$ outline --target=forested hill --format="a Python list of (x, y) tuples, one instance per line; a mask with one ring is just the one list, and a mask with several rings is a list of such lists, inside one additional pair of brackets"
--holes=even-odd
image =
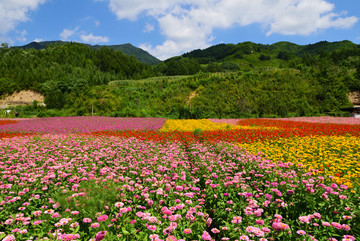
[(34, 90), (44, 95), (45, 99), (46, 109), (34, 106), (27, 109), (38, 116), (71, 115), (91, 115), (93, 110), (96, 115), (186, 118), (227, 118), (250, 117), (283, 116), (342, 115), (344, 109), (352, 106), (347, 96), (349, 92), (360, 91), (360, 46), (349, 41), (331, 42), (323, 42), (307, 45), (299, 45), (287, 42), (280, 42), (270, 45), (265, 45), (248, 42), (236, 44), (219, 44), (203, 50), (195, 50), (185, 54), (171, 58), (154, 65), (143, 64), (134, 57), (124, 54), (125, 50), (118, 52), (118, 46), (102, 47), (70, 42), (40, 42), (26, 48), (10, 48), (5, 44), (0, 45), (0, 96), (23, 90)]
[(248, 55), (259, 53), (271, 58), (272, 56), (281, 58), (279, 59), (289, 60), (293, 56), (302, 57), (306, 55), (315, 56), (313, 55), (332, 53), (338, 51), (359, 49), (360, 46), (355, 44), (350, 41), (344, 40), (346, 41), (334, 42), (322, 41), (314, 44), (304, 45), (299, 45), (288, 42), (278, 42), (271, 45), (258, 44), (250, 42), (246, 42), (235, 44), (219, 44), (202, 50), (198, 49), (182, 55), (184, 57), (196, 59), (201, 63), (207, 63), (215, 61), (221, 61), (235, 59), (241, 59)]
[(50, 107), (61, 108), (63, 104), (61, 99), (65, 94), (78, 92), (95, 85), (106, 85), (109, 81), (121, 79), (140, 79), (158, 75), (153, 67), (140, 62), (133, 56), (126, 55), (121, 52), (106, 47), (95, 50), (84, 44), (69, 42), (62, 44), (49, 44), (43, 49), (28, 48), (24, 49), (20, 48), (10, 48), (5, 44), (0, 45), (0, 96), (6, 94), (11, 94), (15, 91), (28, 90), (34, 90), (42, 93), (51, 98), (58, 98), (59, 100), (56, 104), (50, 105)]
[[(138, 48), (128, 43), (127, 44), (115, 45), (86, 45), (93, 49), (99, 49), (105, 47), (118, 51), (120, 51), (125, 54), (129, 56), (133, 55), (137, 58), (136, 59), (143, 63), (152, 65), (160, 63), (161, 61), (144, 50), (140, 48)], [(32, 42), (23, 46), (16, 46), (16, 48), (26, 49), (30, 49), (32, 48), (38, 50), (45, 49), (47, 46), (52, 45), (58, 44), (62, 45), (66, 43), (68, 43), (64, 41), (45, 41), (41, 42)]]

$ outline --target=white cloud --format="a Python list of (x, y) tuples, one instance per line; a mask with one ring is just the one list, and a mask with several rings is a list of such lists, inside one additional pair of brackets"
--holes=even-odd
[(28, 15), (29, 12), (35, 10), (38, 6), (47, 0), (0, 0), (0, 35), (6, 35), (9, 31), (14, 30), (17, 24), (21, 22), (27, 21), (29, 20)]
[(109, 38), (105, 36), (94, 36), (93, 33), (88, 34), (84, 34), (84, 33), (80, 35), (81, 40), (87, 43), (97, 44), (100, 43), (105, 43), (109, 42)]
[(155, 28), (154, 25), (150, 24), (151, 23), (146, 23), (145, 27), (143, 31), (146, 32), (150, 32), (154, 31)]
[(166, 58), (175, 55), (197, 48), (204, 48), (210, 45), (213, 38), (213, 30), (217, 28), (224, 29), (239, 26), (247, 26), (251, 24), (260, 24), (263, 28), (267, 35), (275, 34), (290, 35), (301, 35), (306, 36), (324, 30), (331, 28), (351, 28), (359, 19), (353, 16), (347, 17), (345, 13), (338, 13), (334, 12), (335, 6), (326, 0), (217, 0), (199, 0), (195, 1), (185, 0), (134, 0), (130, 1), (126, 0), (108, 0), (111, 11), (120, 19), (128, 19), (134, 21), (140, 16), (152, 17), (158, 21), (161, 33), (165, 36), (166, 40), (160, 45), (154, 47), (144, 43), (141, 47), (160, 58)]
[(109, 42), (109, 38), (105, 36), (97, 36), (92, 33), (89, 34), (84, 31), (79, 31), (79, 26), (78, 26), (73, 29), (64, 29), (60, 34), (61, 40), (65, 40), (63, 41), (69, 40), (76, 41), (79, 39), (81, 39), (81, 41), (86, 43), (93, 44), (104, 43)]
[(22, 30), (16, 38), (18, 41), (23, 42), (27, 41), (26, 34), (27, 36), (27, 32), (28, 31), (24, 30), (23, 31)]
[(37, 42), (43, 42), (44, 40), (45, 39), (37, 38), (32, 41)]
[(67, 40), (76, 33), (79, 28), (79, 26), (78, 26), (73, 29), (64, 29), (60, 34), (60, 36), (61, 40), (65, 41)]

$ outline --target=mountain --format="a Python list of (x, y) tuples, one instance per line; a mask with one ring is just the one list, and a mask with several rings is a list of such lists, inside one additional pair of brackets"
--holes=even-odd
[[(91, 45), (85, 44), (95, 50), (105, 47), (118, 51), (120, 51), (125, 54), (130, 56), (133, 55), (137, 58), (136, 59), (143, 63), (148, 64), (154, 65), (160, 63), (161, 61), (144, 50), (140, 48), (138, 48), (128, 43), (127, 44), (115, 45)], [(42, 42), (32, 42), (23, 46), (17, 46), (14, 48), (28, 49), (32, 48), (37, 50), (44, 49), (48, 46), (50, 45), (59, 44), (64, 44), (67, 42), (65, 41), (44, 41)]]
[(94, 49), (98, 49), (106, 46), (107, 47), (114, 50), (120, 51), (127, 55), (134, 55), (140, 62), (153, 65), (156, 64), (160, 63), (161, 61), (155, 57), (151, 55), (146, 51), (140, 48), (135, 47), (129, 43), (125, 44), (117, 45), (108, 45), (102, 46), (104, 45), (99, 45), (89, 46)]
[(291, 55), (295, 55), (299, 57), (306, 55), (310, 55), (312, 56), (323, 53), (329, 53), (342, 50), (348, 49), (359, 48), (359, 45), (354, 44), (350, 41), (344, 40), (346, 41), (332, 42), (323, 41), (313, 44), (303, 45), (299, 45), (292, 43), (284, 41), (275, 43), (270, 45), (259, 44), (250, 42), (246, 42), (235, 44), (218, 44), (202, 50), (199, 49), (183, 54), (182, 57), (186, 57), (196, 59), (201, 63), (204, 63), (224, 61), (234, 59), (243, 59), (247, 55), (268, 55), (275, 56), (282, 52), (286, 52)]

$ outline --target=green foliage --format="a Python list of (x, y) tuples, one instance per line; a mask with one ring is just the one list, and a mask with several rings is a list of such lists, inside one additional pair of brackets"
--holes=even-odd
[(165, 75), (169, 76), (180, 75), (192, 75), (197, 73), (200, 69), (200, 65), (197, 60), (181, 57), (175, 57), (169, 59), (165, 61), (159, 66), (158, 67), (159, 72), (161, 72)]
[(17, 91), (32, 89), (42, 93), (45, 97), (45, 103), (49, 109), (62, 109), (67, 103), (68, 96), (77, 95), (85, 91), (92, 86), (107, 84), (110, 81), (118, 79), (138, 79), (156, 75), (154, 68), (141, 63), (133, 56), (124, 55), (121, 51), (116, 51), (109, 48), (102, 48), (95, 50), (84, 44), (62, 42), (58, 44), (43, 42), (39, 46), (34, 43), (32, 47), (40, 48), (40, 50), (32, 48), (9, 48), (4, 43), (0, 49), (0, 96), (6, 94), (10, 94)]
[[(95, 50), (100, 49), (104, 47), (117, 51), (121, 51), (124, 54), (130, 56), (135, 56), (136, 59), (141, 62), (145, 64), (151, 64), (153, 65), (162, 62), (147, 52), (128, 43), (129, 44), (113, 45), (107, 45), (103, 46), (97, 45), (93, 46), (89, 45), (86, 45)], [(57, 44), (58, 45), (63, 45), (68, 43), (69, 42), (59, 41), (45, 41), (41, 42), (32, 42), (26, 45), (17, 47), (26, 50), (30, 49), (34, 49), (39, 50), (47, 48), (48, 46)]]
[(86, 45), (74, 43), (49, 44), (42, 50), (10, 48), (4, 43), (0, 48), (0, 96), (25, 89), (32, 89), (43, 93), (48, 110), (33, 105), (33, 112), (41, 116), (70, 115), (103, 115), (137, 117), (200, 118), (277, 117), (322, 115), (326, 114), (337, 115), (345, 115), (340, 110), (351, 106), (347, 97), (347, 91), (360, 91), (360, 47), (347, 41), (333, 43), (325, 42), (302, 46), (286, 42), (281, 42), (270, 45), (264, 45), (248, 42), (236, 44), (221, 44), (202, 50), (195, 50), (182, 56), (173, 57), (153, 67), (140, 63), (134, 56), (130, 57), (110, 48), (98, 46), (95, 50)]
[(259, 60), (263, 61), (268, 60), (272, 59), (271, 58), (271, 56), (267, 55), (261, 54), (259, 58)]
[(107, 86), (95, 86), (86, 91), (76, 94), (67, 95), (65, 107), (74, 115), (90, 115), (93, 107), (95, 115), (105, 115), (131, 117), (145, 117), (149, 116), (186, 119), (213, 118), (264, 117), (276, 117), (309, 116), (325, 114), (340, 115), (340, 109), (350, 106), (347, 96), (347, 89), (344, 83), (337, 78), (333, 69), (328, 69), (326, 77), (322, 76), (323, 72), (317, 71), (312, 74), (289, 68), (264, 68), (248, 72), (206, 73), (199, 73), (195, 75), (175, 78), (162, 77), (145, 80), (131, 81), (126, 80), (110, 82)]

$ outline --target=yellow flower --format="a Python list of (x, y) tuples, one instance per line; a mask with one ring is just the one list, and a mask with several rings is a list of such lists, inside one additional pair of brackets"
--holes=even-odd
[(309, 137), (296, 137), (285, 139), (286, 138), (281, 138), (274, 140), (270, 140), (248, 144), (247, 143), (239, 144), (253, 154), (260, 152), (264, 153), (269, 159), (275, 162), (291, 162), (295, 164), (301, 163), (310, 171), (312, 169), (317, 169), (317, 174), (329, 176), (334, 176), (337, 183), (346, 185), (352, 187), (352, 183), (360, 181), (360, 169), (359, 165), (360, 157), (360, 138), (351, 136), (311, 136)]

